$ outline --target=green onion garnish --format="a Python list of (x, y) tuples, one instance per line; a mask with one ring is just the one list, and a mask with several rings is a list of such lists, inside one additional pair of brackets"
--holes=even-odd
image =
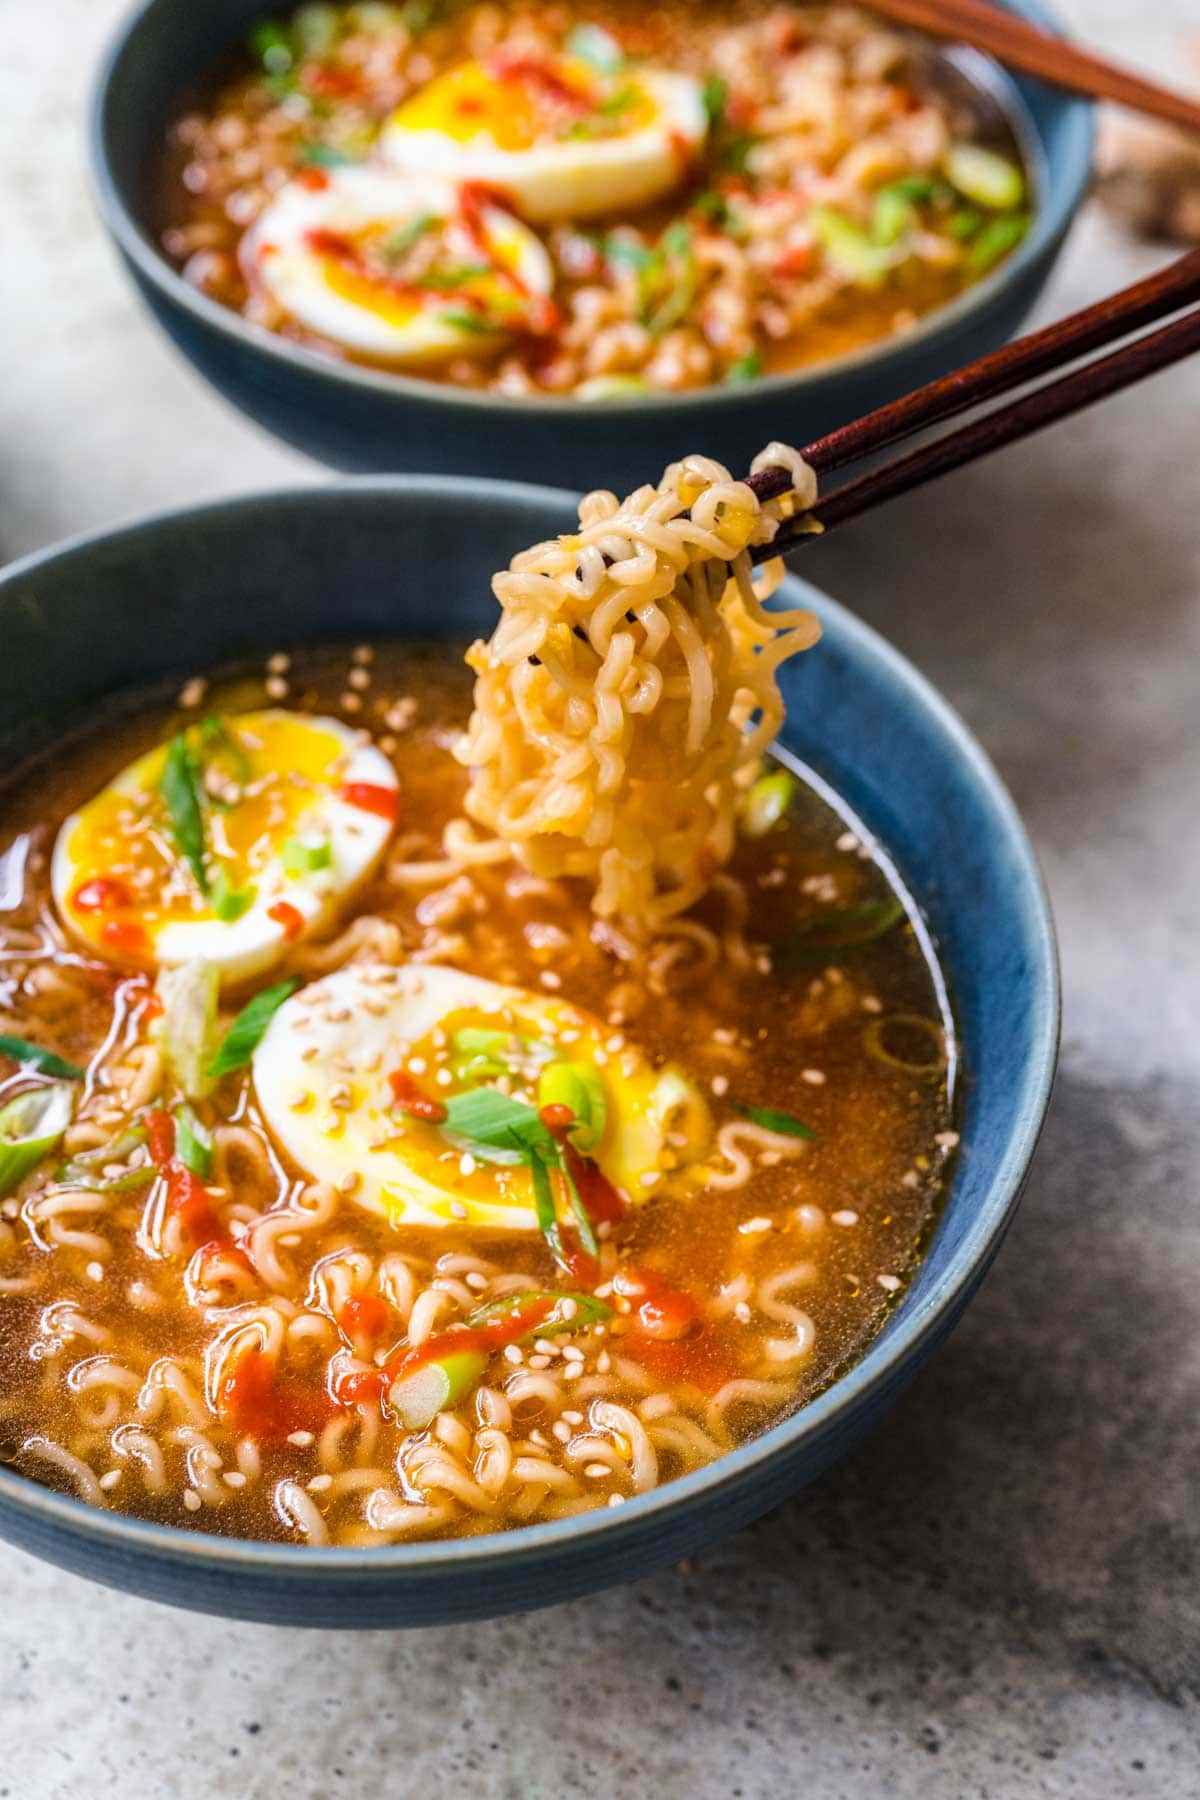
[(74, 1107), (74, 1094), (67, 1082), (57, 1082), (47, 1086), (31, 1089), (15, 1097), (0, 1109), (0, 1198), (6, 1197), (35, 1166), (57, 1146), (72, 1118)]
[(252, 780), (252, 768), (241, 741), (233, 730), (220, 717), (210, 716), (203, 721), (200, 727), (200, 744), (202, 754), (209, 751), (216, 755), (224, 756), (230, 764), (234, 780), (240, 788), (245, 786)]
[(740, 810), (743, 829), (746, 835), (755, 838), (764, 836), (786, 816), (798, 787), (797, 779), (785, 769), (777, 769), (755, 781), (743, 799)]
[(389, 1410), (405, 1430), (421, 1430), (430, 1425), (438, 1413), (454, 1405), (482, 1379), (488, 1360), (483, 1353), (472, 1350), (448, 1351), (407, 1374), (400, 1374), (388, 1390), (387, 1401)]
[[(530, 1329), (529, 1336), (542, 1336), (564, 1331), (573, 1332), (584, 1326), (605, 1322), (612, 1317), (612, 1310), (604, 1301), (586, 1293), (549, 1290), (528, 1290), (488, 1302), (471, 1313), (464, 1322), (469, 1329), (476, 1329), (507, 1317), (533, 1301), (552, 1302), (555, 1309), (544, 1319)], [(559, 1309), (564, 1301), (573, 1301), (575, 1310), (568, 1319)]]
[(302, 146), (300, 152), (300, 161), (307, 166), (330, 167), (353, 166), (357, 160), (332, 146), (317, 142), (309, 142)]
[(775, 1133), (809, 1140), (815, 1135), (811, 1129), (793, 1116), (774, 1109), (753, 1107), (735, 1102), (735, 1109), (753, 1123)]
[(182, 1104), (173, 1109), (176, 1128), (176, 1153), (187, 1169), (202, 1180), (207, 1180), (211, 1174), (213, 1165), (213, 1137), (188, 1104)]
[(195, 764), (185, 736), (181, 735), (172, 740), (168, 748), (160, 783), (160, 787), (177, 847), (190, 866), (201, 893), (208, 896), (209, 884), (205, 862), (206, 850), (203, 808)]
[(386, 260), (396, 260), (408, 251), (433, 227), (441, 222), (435, 214), (425, 213), (392, 230), (378, 244), (379, 251)]
[(475, 313), (463, 310), (442, 311), (438, 316), (442, 323), (475, 335), (484, 335), (493, 333), (497, 328), (493, 322)]
[(761, 353), (757, 349), (748, 353), (731, 364), (724, 377), (724, 381), (729, 384), (734, 384), (752, 380), (762, 375), (764, 366)]
[(566, 39), (565, 47), (568, 53), (601, 73), (610, 74), (617, 72), (625, 62), (624, 53), (620, 45), (611, 34), (597, 25), (586, 23), (575, 26)]
[(82, 1080), (86, 1071), (77, 1065), (18, 1036), (0, 1035), (0, 1054), (46, 1074), (72, 1080)]
[(227, 923), (235, 922), (253, 905), (257, 895), (257, 888), (253, 885), (237, 890), (230, 887), (227, 874), (223, 865), (218, 864), (211, 881), (211, 901), (216, 918)]
[(584, 1153), (594, 1150), (603, 1136), (607, 1119), (607, 1099), (603, 1081), (590, 1063), (558, 1061), (549, 1063), (539, 1074), (537, 1089), (538, 1108), (550, 1105), (564, 1105), (575, 1117), (569, 1133), (573, 1143)]
[(209, 1065), (207, 1073), (213, 1080), (242, 1067), (249, 1061), (276, 1012), (301, 984), (294, 976), (261, 991), (238, 1013)]
[(553, 1170), (562, 1176), (568, 1200), (585, 1247), (595, 1255), (596, 1243), (591, 1222), (565, 1161), (562, 1148), (531, 1105), (490, 1088), (478, 1087), (451, 1097), (446, 1103), (445, 1131), (465, 1142), (479, 1159), (505, 1166), (525, 1166), (530, 1170), (537, 1224), (557, 1262), (565, 1261), (550, 1175)]
[(274, 21), (265, 21), (254, 28), (249, 37), (249, 48), (269, 74), (282, 74), (291, 68), (293, 61), (293, 50), (290, 34)]
[(163, 1009), (159, 1033), (169, 1067), (187, 1099), (204, 1099), (211, 1087), (209, 1067), (215, 1051), (219, 980), (217, 967), (201, 958), (161, 970), (156, 985)]
[(772, 949), (772, 958), (777, 963), (790, 960), (809, 961), (834, 961), (876, 940), (906, 920), (907, 916), (903, 902), (897, 896), (889, 894), (886, 898), (864, 900), (845, 907), (826, 910), (812, 918)]
[(332, 848), (328, 839), (312, 844), (293, 838), (285, 843), (282, 854), (285, 872), (290, 876), (314, 873), (330, 867), (332, 862)]
[(984, 273), (1019, 244), (1027, 233), (1029, 222), (1027, 215), (1018, 214), (990, 219), (972, 242), (967, 260), (969, 268), (973, 274), (979, 275)]
[(702, 89), (702, 101), (709, 128), (714, 129), (723, 118), (728, 96), (728, 84), (721, 76), (710, 75), (705, 79)]

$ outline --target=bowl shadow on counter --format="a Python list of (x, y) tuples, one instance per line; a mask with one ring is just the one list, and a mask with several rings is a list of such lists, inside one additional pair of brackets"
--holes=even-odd
[(932, 1667), (969, 1688), (988, 1665), (1036, 1643), (1041, 1666), (1076, 1681), (1118, 1678), (1173, 1701), (1200, 1688), (1200, 1530), (1192, 1501), (1198, 1476), (1194, 1386), (1185, 1355), (1193, 1330), (1197, 1228), (1190, 1220), (1181, 1163), (1198, 1124), (1183, 1091), (1165, 1083), (1142, 1091), (1088, 1084), (1061, 1076), (1021, 1214), (969, 1317), (874, 1434), (851, 1458), (681, 1577), (697, 1594), (719, 1596), (724, 1631), (753, 1635), (761, 1653), (779, 1659), (845, 1659), (847, 1680), (920, 1685)]

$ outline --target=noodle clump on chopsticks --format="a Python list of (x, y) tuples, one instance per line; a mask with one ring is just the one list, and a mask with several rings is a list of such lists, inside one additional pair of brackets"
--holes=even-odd
[(750, 548), (772, 542), (781, 520), (813, 506), (816, 476), (795, 450), (773, 443), (755, 459), (752, 472), (783, 465), (793, 480), (788, 493), (765, 503), (713, 459), (693, 455), (669, 466), (657, 486), (645, 485), (623, 500), (596, 490), (579, 504), (580, 530), (522, 551), (492, 583), (503, 613), (491, 640), (474, 644), (467, 659), (476, 672), (474, 712), (455, 754), (472, 772), (465, 810), (539, 877), (579, 877), (592, 886), (592, 911), (642, 938), (697, 902), (734, 847), (737, 801), (785, 716), (776, 676), (782, 662), (817, 642), (820, 626), (809, 610), (767, 611), (764, 603), (784, 575), (781, 559), (753, 570)]

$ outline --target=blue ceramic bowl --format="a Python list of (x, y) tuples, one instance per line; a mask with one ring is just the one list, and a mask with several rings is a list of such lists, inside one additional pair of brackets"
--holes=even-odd
[[(282, 1623), (351, 1626), (409, 1625), (491, 1615), (565, 1600), (675, 1560), (771, 1508), (845, 1452), (894, 1397), (951, 1326), (982, 1276), (1013, 1213), (1048, 1101), (1057, 1047), (1058, 995), (1054, 934), (1036, 867), (1013, 805), (977, 744), (929, 685), (870, 629), (805, 583), (792, 580), (786, 601), (814, 606), (825, 625), (822, 644), (783, 672), (791, 720), (783, 743), (837, 790), (866, 829), (882, 838), (927, 922), (951, 986), (963, 1049), (962, 1148), (931, 1248), (900, 1305), (857, 1365), (810, 1405), (713, 1465), (612, 1510), (473, 1540), (360, 1550), (271, 1545), (170, 1529), (89, 1507), (0, 1467), (0, 1533), (34, 1553), (107, 1584), (201, 1610)], [(570, 496), (554, 489), (429, 477), (364, 479), (319, 490), (285, 491), (168, 514), (34, 556), (0, 576), (0, 764), (10, 769), (134, 688), (300, 642), (480, 633), (495, 619), (488, 578), (517, 549), (574, 523)]]
[[(102, 216), (130, 272), (159, 321), (195, 366), (231, 401), (270, 431), (336, 468), (352, 471), (449, 471), (622, 489), (652, 478), (684, 448), (704, 451), (739, 469), (771, 438), (805, 442), (990, 350), (1015, 333), (1046, 280), (1089, 181), (1093, 129), (1091, 105), (1029, 79), (1013, 80), (982, 57), (970, 62), (976, 78), (1004, 107), (1025, 147), (1040, 197), (1034, 224), (1022, 246), (991, 275), (905, 336), (810, 371), (688, 393), (596, 401), (504, 398), (345, 364), (249, 324), (184, 281), (160, 252), (151, 223), (150, 189), (167, 127), (216, 60), (269, 8), (263, 0), (148, 0), (121, 32), (100, 78), (93, 112), (92, 153)], [(1038, 0), (1012, 0), (1009, 10), (1053, 28), (1054, 20)]]

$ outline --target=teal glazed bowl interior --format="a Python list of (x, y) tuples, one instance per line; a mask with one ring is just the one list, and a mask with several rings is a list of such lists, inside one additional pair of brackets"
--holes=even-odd
[[(802, 444), (995, 348), (1016, 332), (1043, 287), (1089, 182), (1093, 131), (1091, 104), (976, 58), (975, 73), (1008, 115), (1031, 165), (1038, 201), (1030, 234), (1003, 264), (953, 302), (926, 316), (911, 332), (814, 369), (684, 393), (584, 402), (563, 398), (512, 398), (434, 383), (342, 362), (254, 326), (187, 283), (160, 252), (152, 222), (151, 188), (167, 129), (219, 58), (270, 8), (266, 0), (149, 0), (125, 25), (100, 76), (93, 110), (92, 157), (101, 213), (124, 262), (156, 317), (193, 364), (223, 395), (272, 433), (334, 467), (351, 472), (444, 471), (629, 489), (686, 450), (704, 451), (739, 469), (772, 438)], [(1036, 0), (1012, 0), (1008, 10), (1055, 30), (1054, 17)]]
[[(791, 579), (779, 598), (815, 607), (825, 627), (819, 646), (782, 670), (790, 720), (782, 742), (836, 789), (868, 830), (880, 836), (928, 924), (953, 995), (962, 1050), (961, 1151), (928, 1253), (901, 1302), (858, 1363), (810, 1404), (717, 1462), (612, 1509), (474, 1539), (363, 1549), (323, 1549), (228, 1539), (148, 1523), (50, 1491), (0, 1465), (0, 1534), (41, 1557), (102, 1582), (175, 1604), (232, 1616), (299, 1625), (401, 1626), (494, 1615), (566, 1600), (676, 1560), (775, 1506), (851, 1447), (948, 1331), (985, 1271), (1014, 1210), (1048, 1101), (1057, 1046), (1058, 992), (1054, 934), (1038, 872), (1013, 805), (978, 745), (925, 680), (868, 627), (805, 583)], [(569, 494), (482, 479), (378, 478), (269, 494), (168, 514), (34, 556), (0, 576), (0, 755), (8, 770), (141, 687), (302, 642), (472, 635), (489, 631), (496, 615), (488, 578), (518, 549), (574, 524)]]

